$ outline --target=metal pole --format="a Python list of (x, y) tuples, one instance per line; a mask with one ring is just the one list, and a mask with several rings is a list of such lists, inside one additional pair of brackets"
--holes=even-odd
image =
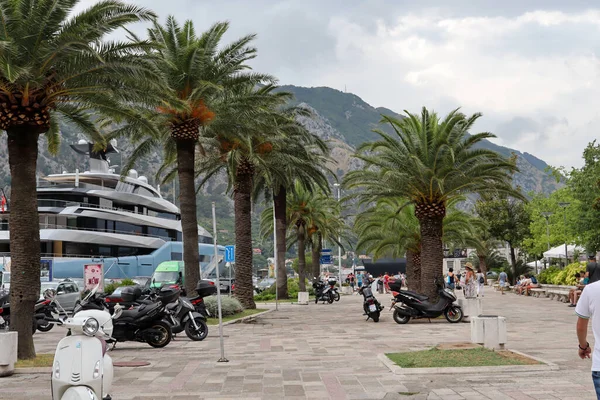
[(273, 203), (273, 221), (274, 241), (273, 239), (274, 247), (274, 267), (275, 285), (276, 299), (275, 297), (276, 311), (278, 311), (278, 262), (277, 239), (277, 228), (276, 224), (277, 222), (275, 212), (275, 203)]
[[(342, 272), (341, 251), (341, 246), (338, 244), (338, 264), (339, 284), (340, 289), (342, 285)], [(336, 184), (333, 185), (337, 188), (337, 200), (339, 204), (340, 198), (340, 194), (341, 190), (340, 185), (336, 183)], [(341, 239), (339, 235), (338, 238), (338, 243), (342, 240)]]
[(213, 231), (214, 257), (216, 272), (217, 300), (218, 306), (219, 330), (221, 356), (218, 362), (226, 362), (230, 361), (225, 358), (223, 333), (222, 314), (221, 296), (220, 289), (220, 276), (218, 259), (217, 236), (216, 213), (216, 206), (214, 200), (212, 203)]

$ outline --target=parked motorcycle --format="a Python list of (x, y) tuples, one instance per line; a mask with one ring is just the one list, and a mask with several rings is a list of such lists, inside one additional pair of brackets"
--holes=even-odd
[[(10, 323), (10, 312), (9, 293), (0, 296), (0, 330), (8, 330)], [(37, 320), (34, 313), (32, 324), (32, 330), (34, 334), (37, 329)]]
[(315, 293), (315, 304), (318, 304), (319, 301), (327, 302), (331, 304), (334, 302), (334, 297), (330, 290), (330, 286), (325, 284), (323, 281), (315, 277), (313, 281), (313, 286)]
[(359, 290), (359, 294), (363, 295), (363, 304), (364, 314), (362, 314), (367, 316), (367, 321), (370, 317), (375, 323), (379, 321), (381, 312), (384, 308), (378, 301), (373, 294), (371, 287), (372, 281), (368, 282), (365, 282)]
[(340, 296), (337, 286), (336, 288), (337, 280), (334, 278), (329, 278), (328, 281), (329, 289), (332, 296), (335, 301), (339, 301), (340, 300)]
[(415, 319), (426, 318), (430, 319), (439, 317), (443, 314), (448, 321), (452, 323), (459, 323), (463, 318), (463, 313), (462, 309), (459, 305), (455, 304), (456, 298), (455, 294), (449, 289), (445, 288), (439, 281), (435, 281), (438, 289), (438, 294), (439, 298), (436, 304), (430, 302), (428, 296), (416, 293), (412, 291), (402, 290), (393, 290), (394, 298), (392, 301), (392, 308), (394, 309), (393, 318), (399, 324), (405, 324), (409, 322), (411, 318)]
[[(58, 325), (68, 329), (69, 334), (58, 342), (53, 362), (51, 383), (52, 399), (57, 400), (100, 399), (109, 400), (113, 377), (113, 365), (111, 357), (107, 353), (106, 339), (110, 339), (113, 329), (113, 319), (119, 319), (122, 310), (118, 307), (113, 316), (106, 310), (82, 310), (72, 317), (64, 320), (53, 318), (48, 318), (49, 323)], [(98, 287), (97, 285), (84, 300), (85, 301), (94, 296)]]
[(217, 288), (213, 282), (206, 280), (199, 280), (196, 289), (197, 296), (189, 299), (194, 306), (197, 312), (201, 314), (206, 318), (210, 317), (210, 313), (206, 307), (204, 302), (204, 298), (213, 295), (217, 293)]
[[(168, 288), (162, 288), (159, 294), (160, 298), (160, 302), (151, 302), (134, 307), (128, 310), (124, 310), (119, 318), (113, 320), (114, 327), (112, 337), (108, 342), (114, 342), (135, 341), (147, 343), (151, 346), (157, 348), (161, 348), (167, 345), (171, 341), (172, 337), (171, 325), (168, 319), (169, 317), (164, 305), (175, 301), (179, 296), (179, 290)], [(96, 295), (86, 297), (87, 300), (81, 302), (75, 311), (85, 316), (85, 312), (97, 310), (108, 310), (104, 299), (101, 295), (95, 294)], [(121, 295), (126, 302), (133, 302), (133, 298), (134, 294), (127, 291), (122, 291)]]

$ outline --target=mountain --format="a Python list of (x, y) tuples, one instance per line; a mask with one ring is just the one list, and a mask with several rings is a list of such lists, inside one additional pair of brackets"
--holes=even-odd
[[(388, 108), (380, 107), (376, 108), (370, 105), (354, 94), (346, 93), (326, 87), (307, 88), (288, 85), (280, 89), (293, 93), (295, 97), (292, 103), (311, 109), (314, 118), (301, 118), (301, 122), (312, 132), (329, 141), (332, 148), (332, 155), (336, 163), (330, 166), (340, 178), (348, 171), (362, 166), (360, 161), (351, 157), (359, 144), (379, 138), (372, 130), (377, 127), (387, 131), (391, 128), (379, 123), (382, 114), (403, 117)], [(528, 153), (524, 153), (505, 147), (499, 146), (486, 140), (481, 146), (508, 156), (516, 155), (520, 173), (515, 176), (515, 184), (521, 187), (525, 193), (532, 192), (542, 192), (549, 193), (562, 186), (545, 170), (548, 166), (545, 162)], [(41, 176), (54, 173), (59, 173), (64, 170), (72, 172), (77, 168), (84, 172), (87, 168), (85, 157), (73, 152), (68, 145), (85, 138), (77, 129), (65, 124), (61, 125), (62, 141), (59, 154), (55, 156), (48, 153), (45, 140), (41, 138), (38, 162), (38, 171)], [(158, 151), (136, 164), (136, 169), (142, 174), (147, 176), (149, 183), (156, 185), (154, 177), (160, 163), (160, 155)], [(0, 158), (6, 161), (0, 165), (0, 188), (8, 188), (10, 180), (6, 142), (6, 136), (2, 134), (0, 138)], [(111, 164), (121, 165), (133, 149), (130, 143), (122, 140), (117, 146), (122, 153), (111, 157)], [(207, 191), (211, 193), (222, 193), (225, 187), (222, 181), (218, 180), (209, 184)], [(173, 193), (171, 185), (162, 185), (162, 192), (169, 200), (178, 197)]]
[[(308, 129), (325, 139), (330, 139), (332, 143), (334, 159), (340, 164), (334, 167), (340, 176), (349, 169), (358, 168), (360, 165), (357, 160), (351, 158), (352, 153), (357, 146), (367, 141), (372, 141), (380, 137), (372, 131), (375, 127), (391, 133), (389, 126), (380, 124), (381, 115), (390, 115), (400, 119), (404, 117), (388, 108), (371, 106), (356, 95), (325, 87), (308, 88), (287, 85), (281, 87), (281, 90), (293, 93), (295, 97), (293, 105), (301, 105), (310, 109), (315, 115), (311, 120), (303, 119), (302, 121)], [(488, 140), (484, 140), (479, 147), (493, 150), (507, 157), (515, 155), (520, 172), (514, 176), (514, 184), (522, 188), (524, 193), (535, 192), (551, 193), (562, 186), (546, 169), (548, 165), (543, 161), (530, 154), (494, 144)]]

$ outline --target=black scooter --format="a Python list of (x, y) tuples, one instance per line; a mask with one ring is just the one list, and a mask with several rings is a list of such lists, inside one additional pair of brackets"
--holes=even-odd
[(428, 296), (405, 290), (394, 291), (395, 296), (391, 303), (394, 310), (393, 317), (398, 324), (405, 324), (409, 322), (411, 318), (416, 319), (425, 318), (429, 319), (438, 317), (443, 314), (448, 321), (452, 323), (459, 323), (463, 318), (463, 312), (461, 307), (454, 303), (456, 300), (456, 296), (451, 290), (446, 288), (437, 281), (435, 282), (438, 289), (439, 300), (434, 304), (430, 303)]
[(318, 278), (314, 278), (313, 283), (313, 288), (315, 292), (315, 304), (318, 304), (319, 301), (327, 302), (330, 304), (334, 302), (334, 296), (329, 285), (327, 285), (322, 281)]
[[(9, 294), (0, 295), (0, 330), (8, 330), (10, 323), (10, 311)], [(33, 333), (35, 333), (38, 327), (37, 320), (35, 316), (35, 310), (34, 313), (32, 328)]]
[(367, 321), (370, 317), (375, 323), (379, 321), (381, 312), (385, 307), (380, 304), (373, 294), (371, 287), (372, 281), (365, 283), (359, 290), (359, 294), (363, 295), (364, 300), (363, 303), (364, 314), (362, 314), (367, 316)]
[[(169, 344), (172, 338), (171, 324), (168, 320), (169, 315), (164, 305), (175, 301), (179, 296), (179, 290), (168, 288), (170, 289), (162, 288), (157, 296), (161, 297), (159, 302), (151, 302), (123, 311), (119, 317), (113, 320), (113, 329), (112, 338), (106, 342), (111, 343), (130, 341), (135, 341), (147, 343), (151, 346), (157, 348), (161, 348)], [(81, 310), (108, 310), (103, 297), (97, 294), (93, 294), (82, 301), (74, 311), (74, 314)], [(135, 299), (128, 297), (128, 293), (122, 292), (122, 296), (126, 302), (131, 302)]]

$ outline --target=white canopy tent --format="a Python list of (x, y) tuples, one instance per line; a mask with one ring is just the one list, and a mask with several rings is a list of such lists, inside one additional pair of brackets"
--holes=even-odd
[(526, 265), (530, 267), (543, 266), (544, 264), (544, 259), (540, 259), (542, 260), (534, 261), (530, 262), (526, 264)]
[[(562, 244), (547, 251), (543, 253), (544, 258), (565, 258), (565, 246), (566, 245)], [(583, 252), (584, 250), (582, 247), (574, 245), (567, 245), (567, 249), (568, 257), (572, 257), (575, 250), (579, 252)]]

